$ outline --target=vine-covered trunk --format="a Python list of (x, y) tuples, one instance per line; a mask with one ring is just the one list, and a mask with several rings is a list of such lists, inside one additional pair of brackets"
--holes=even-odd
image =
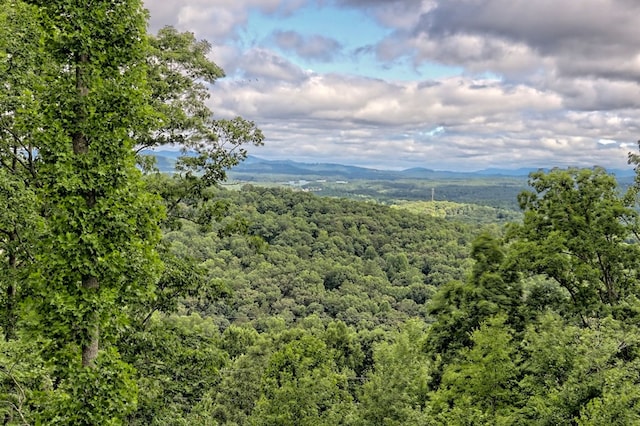
[[(5, 340), (8, 341), (15, 338), (15, 330), (16, 314), (15, 310), (16, 304), (17, 291), (15, 279), (15, 273), (17, 266), (17, 257), (14, 251), (10, 249), (8, 256), (8, 266), (13, 276), (11, 277), (6, 290), (6, 301), (5, 324), (3, 324), (5, 329)], [(9, 245), (12, 246), (17, 241), (18, 237), (15, 231), (9, 234)]]
[[(96, 311), (94, 311), (87, 320), (91, 324), (87, 324), (88, 334), (86, 343), (83, 344), (82, 351), (82, 367), (92, 367), (97, 356), (98, 355), (100, 330), (99, 325), (99, 317)], [(82, 284), (85, 290), (97, 292), (99, 289), (99, 283), (97, 278), (91, 276), (84, 279)]]
[[(89, 151), (89, 144), (87, 136), (81, 130), (86, 119), (86, 112), (83, 106), (83, 98), (86, 98), (89, 93), (89, 88), (86, 81), (86, 68), (89, 62), (89, 55), (85, 53), (77, 55), (76, 72), (76, 84), (77, 94), (80, 99), (78, 103), (78, 107), (75, 112), (76, 128), (72, 139), (74, 155), (79, 156), (87, 155)], [(92, 367), (98, 354), (100, 330), (99, 329), (99, 315), (95, 309), (85, 320), (89, 323), (84, 325), (84, 329), (88, 330), (85, 340), (82, 346), (82, 367)], [(99, 281), (97, 277), (89, 274), (83, 276), (82, 281), (82, 287), (87, 292), (93, 293), (99, 291)], [(83, 195), (88, 209), (93, 209), (96, 203), (95, 191), (89, 189)]]

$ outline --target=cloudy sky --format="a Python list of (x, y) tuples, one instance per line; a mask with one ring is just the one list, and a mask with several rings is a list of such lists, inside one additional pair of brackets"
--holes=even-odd
[(309, 162), (336, 162), (382, 168), (423, 167), (452, 170), (474, 170), (491, 167), (503, 168), (599, 165), (624, 169), (628, 152), (634, 150), (640, 135), (640, 0), (171, 0), (144, 0), (151, 15), (151, 32), (167, 24), (212, 42), (211, 58), (228, 74), (212, 88), (211, 105), (218, 117), (242, 116), (256, 122), (266, 135), (266, 146), (249, 150), (252, 155), (270, 159), (290, 159)]

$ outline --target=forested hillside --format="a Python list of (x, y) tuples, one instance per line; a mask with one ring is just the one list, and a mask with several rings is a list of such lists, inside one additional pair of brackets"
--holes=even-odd
[(465, 224), (369, 203), (318, 197), (307, 193), (247, 186), (238, 191), (211, 189), (206, 202), (183, 206), (184, 217), (201, 218), (200, 210), (217, 211), (223, 219), (213, 224), (179, 220), (163, 235), (175, 259), (191, 264), (200, 285), (183, 294), (170, 309), (158, 309), (128, 341), (127, 354), (148, 387), (142, 389), (138, 409), (126, 419), (129, 424), (178, 424), (176, 412), (189, 424), (370, 424), (634, 424), (640, 419), (638, 361), (638, 278), (635, 266), (639, 253), (635, 238), (637, 222), (633, 191), (621, 197), (615, 179), (599, 168), (559, 170), (531, 175), (532, 190), (519, 196), (525, 219), (504, 228), (493, 225), (482, 230)]
[[(222, 328), (230, 323), (264, 324), (267, 319), (274, 316), (284, 319), (289, 326), (312, 314), (320, 318), (339, 319), (359, 329), (371, 329), (378, 326), (392, 326), (411, 317), (427, 318), (425, 303), (440, 286), (450, 281), (463, 279), (469, 264), (469, 244), (479, 230), (466, 225), (424, 215), (418, 215), (384, 206), (341, 199), (322, 198), (311, 194), (283, 189), (273, 189), (245, 186), (239, 191), (218, 190), (209, 202), (225, 208), (225, 216), (220, 222), (204, 227), (184, 221), (179, 229), (167, 231), (164, 236), (175, 256), (187, 257), (205, 266), (207, 276), (216, 284), (215, 288), (227, 296), (203, 304), (193, 299), (188, 308), (215, 319)], [(229, 228), (236, 227), (242, 223), (243, 233), (221, 236)]]
[[(566, 424), (597, 425), (640, 423), (640, 303), (638, 194), (640, 179), (622, 192), (614, 177), (601, 168), (540, 171), (529, 176), (529, 189), (516, 196), (522, 216), (466, 204), (413, 203), (402, 208), (281, 189), (249, 186), (230, 191), (221, 185), (228, 170), (246, 158), (246, 145), (260, 145), (264, 137), (255, 124), (242, 118), (216, 119), (207, 106), (208, 89), (224, 72), (208, 59), (209, 45), (169, 27), (146, 35), (146, 14), (138, 0), (96, 1), (91, 8), (67, 0), (38, 1), (0, 0), (0, 167), (0, 332), (0, 415), (5, 425), (456, 425)], [(171, 176), (158, 172), (152, 158), (141, 151), (178, 143), (185, 151)], [(631, 164), (638, 166), (640, 155), (630, 155)]]

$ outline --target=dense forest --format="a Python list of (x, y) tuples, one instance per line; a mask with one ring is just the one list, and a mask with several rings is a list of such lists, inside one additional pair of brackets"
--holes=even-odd
[[(227, 190), (222, 184), (228, 170), (246, 158), (248, 145), (260, 145), (264, 137), (255, 124), (242, 118), (216, 119), (206, 105), (210, 85), (225, 74), (207, 58), (209, 44), (167, 27), (154, 36), (146, 33), (146, 14), (138, 0), (98, 1), (90, 8), (68, 0), (0, 0), (0, 105), (0, 333), (0, 417), (9, 425), (387, 425), (638, 424), (640, 420), (640, 303), (638, 194), (640, 179), (623, 191), (614, 177), (601, 168), (540, 170), (529, 175), (529, 188), (516, 196), (520, 214), (462, 203), (398, 202), (396, 206), (252, 185)], [(174, 143), (185, 148), (173, 174), (161, 174), (145, 151)], [(632, 153), (630, 163), (637, 167), (640, 157)]]

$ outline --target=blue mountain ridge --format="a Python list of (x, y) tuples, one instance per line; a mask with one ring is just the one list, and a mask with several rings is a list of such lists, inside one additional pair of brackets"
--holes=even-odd
[[(269, 160), (254, 156), (248, 156), (247, 159), (231, 170), (229, 174), (238, 176), (268, 174), (277, 175), (327, 177), (339, 177), (351, 179), (463, 179), (486, 177), (515, 177), (526, 178), (530, 173), (542, 169), (547, 171), (551, 168), (520, 168), (514, 169), (492, 168), (467, 172), (436, 170), (419, 167), (415, 167), (402, 170), (385, 170), (334, 163), (308, 163), (289, 160)], [(178, 157), (185, 155), (179, 151), (153, 151), (143, 150), (142, 154), (156, 156), (158, 168), (163, 172), (173, 172)], [(620, 178), (634, 177), (635, 173), (633, 168), (627, 169), (613, 169), (608, 171)]]

